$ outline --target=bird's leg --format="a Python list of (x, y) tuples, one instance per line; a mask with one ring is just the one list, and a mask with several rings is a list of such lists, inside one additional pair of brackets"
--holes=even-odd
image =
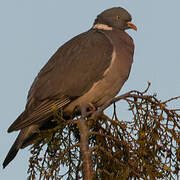
[(97, 108), (90, 102), (91, 103), (88, 103), (90, 111), (89, 111), (91, 114), (96, 111)]
[(89, 116), (91, 114), (88, 112), (89, 106), (90, 108), (89, 104), (83, 104), (85, 105), (80, 105), (79, 107), (81, 114), (81, 115), (83, 119)]
[(77, 111), (80, 111), (81, 113), (82, 118), (88, 117), (89, 116), (96, 111), (96, 107), (91, 103), (87, 103), (89, 104), (83, 104), (76, 107)]

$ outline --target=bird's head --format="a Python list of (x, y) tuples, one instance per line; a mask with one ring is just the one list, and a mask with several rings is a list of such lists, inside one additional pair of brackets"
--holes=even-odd
[(104, 11), (100, 14), (97, 17), (94, 23), (94, 28), (98, 28), (98, 25), (100, 29), (105, 29), (109, 30), (114, 28), (122, 30), (131, 29), (137, 30), (136, 26), (135, 25), (131, 23), (132, 18), (130, 14), (123, 8), (119, 7), (115, 7), (115, 8), (108, 9)]

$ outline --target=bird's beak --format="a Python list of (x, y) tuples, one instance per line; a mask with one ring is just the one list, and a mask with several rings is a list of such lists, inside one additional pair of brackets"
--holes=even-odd
[(128, 28), (135, 29), (133, 30), (137, 31), (137, 27), (131, 22), (127, 22), (128, 26)]

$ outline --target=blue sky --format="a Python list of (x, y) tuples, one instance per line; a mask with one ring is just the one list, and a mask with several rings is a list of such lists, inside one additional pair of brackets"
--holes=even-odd
[[(13, 1), (7, 0), (0, 2), (0, 88), (1, 86), (0, 95), (1, 122), (0, 133), (0, 163), (1, 165), (7, 152), (14, 141), (17, 133), (7, 134), (7, 129), (10, 125), (23, 110), (26, 102), (26, 97), (31, 84), (41, 68), (61, 45), (76, 35), (88, 30), (92, 25), (97, 14), (108, 8), (119, 6), (126, 8), (131, 14), (133, 18), (133, 22), (138, 28), (137, 32), (130, 30), (127, 31), (134, 39), (136, 49), (135, 50), (134, 61), (131, 73), (129, 79), (123, 88), (121, 93), (134, 89), (141, 90), (145, 88), (149, 80), (152, 84), (150, 91), (152, 93), (158, 93), (158, 96), (163, 99), (180, 95), (180, 21), (179, 0), (168, 1), (160, 0), (153, 0), (149, 1), (141, 0), (136, 1), (130, 0), (93, 0), (89, 1), (81, 0), (76, 1), (64, 0), (33, 0), (29, 1), (19, 0)], [(28, 160), (29, 155), (28, 148), (19, 152), (15, 160), (4, 170), (0, 169), (0, 179), (10, 180), (16, 177), (16, 179), (26, 179), (27, 176)], [(175, 103), (172, 107), (179, 107), (179, 103)]]

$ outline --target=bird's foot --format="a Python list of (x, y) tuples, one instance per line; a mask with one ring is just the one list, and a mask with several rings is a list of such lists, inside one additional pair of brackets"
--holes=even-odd
[(90, 110), (88, 112), (91, 114), (93, 114), (96, 110), (97, 109), (92, 103), (88, 103), (89, 107), (88, 109)]
[(80, 105), (79, 107), (81, 114), (82, 118), (88, 117), (89, 116), (95, 112), (96, 111), (96, 107), (91, 103), (87, 103), (89, 104)]

